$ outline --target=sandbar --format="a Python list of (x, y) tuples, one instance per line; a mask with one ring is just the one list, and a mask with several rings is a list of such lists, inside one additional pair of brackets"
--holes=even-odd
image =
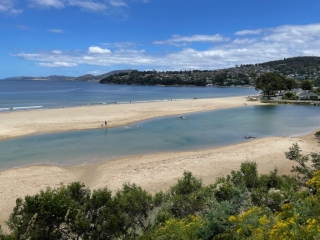
[(244, 107), (248, 105), (263, 105), (258, 101), (246, 101), (245, 95), (238, 97), (216, 98), (200, 99), (196, 99), (177, 101), (151, 102), (126, 104), (115, 104), (73, 107), (69, 108), (49, 109), (34, 110), (0, 113), (0, 140), (10, 138), (39, 133), (56, 132), (79, 130), (92, 129), (105, 127), (104, 124), (107, 120), (107, 127), (113, 127), (125, 125), (144, 120), (163, 116), (184, 114), (188, 113), (213, 110), (223, 108)]

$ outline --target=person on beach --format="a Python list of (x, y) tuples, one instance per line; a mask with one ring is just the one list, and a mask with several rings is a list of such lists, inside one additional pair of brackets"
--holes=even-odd
[(107, 121), (105, 121), (105, 126), (107, 126)]

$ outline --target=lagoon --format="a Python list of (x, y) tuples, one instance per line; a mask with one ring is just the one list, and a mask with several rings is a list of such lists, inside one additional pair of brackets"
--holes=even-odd
[(72, 165), (133, 155), (163, 152), (182, 151), (211, 148), (248, 141), (243, 137), (249, 135), (259, 138), (271, 136), (289, 136), (309, 133), (320, 126), (320, 112), (318, 106), (270, 105), (268, 106), (251, 106), (183, 115), (183, 119), (178, 116), (164, 117), (141, 122), (128, 126), (106, 129), (100, 129), (35, 135), (0, 141), (0, 150), (1, 154), (0, 169), (5, 169), (35, 164)]

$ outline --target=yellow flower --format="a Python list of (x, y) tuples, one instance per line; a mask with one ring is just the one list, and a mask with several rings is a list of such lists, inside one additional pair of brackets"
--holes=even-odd
[(266, 217), (268, 216), (264, 215), (259, 219), (259, 223), (262, 225), (264, 225), (270, 222), (270, 220)]
[(234, 222), (238, 219), (234, 216), (232, 214), (229, 218), (230, 223), (231, 222)]

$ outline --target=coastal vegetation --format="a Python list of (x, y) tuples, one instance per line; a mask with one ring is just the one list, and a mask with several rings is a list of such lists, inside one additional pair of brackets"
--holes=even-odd
[(91, 191), (82, 184), (77, 182), (57, 189), (46, 189), (35, 195), (17, 199), (15, 207), (7, 223), (11, 233), (5, 234), (0, 229), (0, 239), (318, 239), (320, 235), (320, 154), (314, 153), (303, 155), (298, 144), (293, 144), (289, 151), (285, 153), (286, 157), (295, 163), (292, 169), (294, 176), (279, 175), (276, 168), (268, 174), (258, 174), (256, 162), (243, 162), (238, 170), (234, 170), (228, 175), (218, 178), (215, 183), (208, 186), (204, 186), (201, 179), (189, 172), (184, 172), (183, 177), (173, 186), (165, 192), (150, 193), (135, 184), (125, 183), (121, 189), (113, 193), (107, 188)]
[(262, 91), (265, 96), (269, 99), (271, 98), (269, 97), (280, 91), (290, 91), (298, 86), (297, 82), (293, 79), (288, 79), (280, 75), (273, 73), (266, 73), (258, 77), (256, 81), (256, 85), (255, 89), (258, 91)]
[(107, 77), (99, 81), (100, 83), (125, 84), (132, 85), (130, 84), (137, 85), (163, 85), (168, 86), (173, 85), (186, 86), (190, 85), (199, 86), (205, 86), (207, 83), (205, 78), (194, 78), (191, 74), (192, 70), (184, 73), (189, 76), (187, 77), (181, 75), (180, 71), (172, 71), (169, 73), (162, 73), (155, 71), (140, 71), (134, 70), (129, 73), (121, 73)]

